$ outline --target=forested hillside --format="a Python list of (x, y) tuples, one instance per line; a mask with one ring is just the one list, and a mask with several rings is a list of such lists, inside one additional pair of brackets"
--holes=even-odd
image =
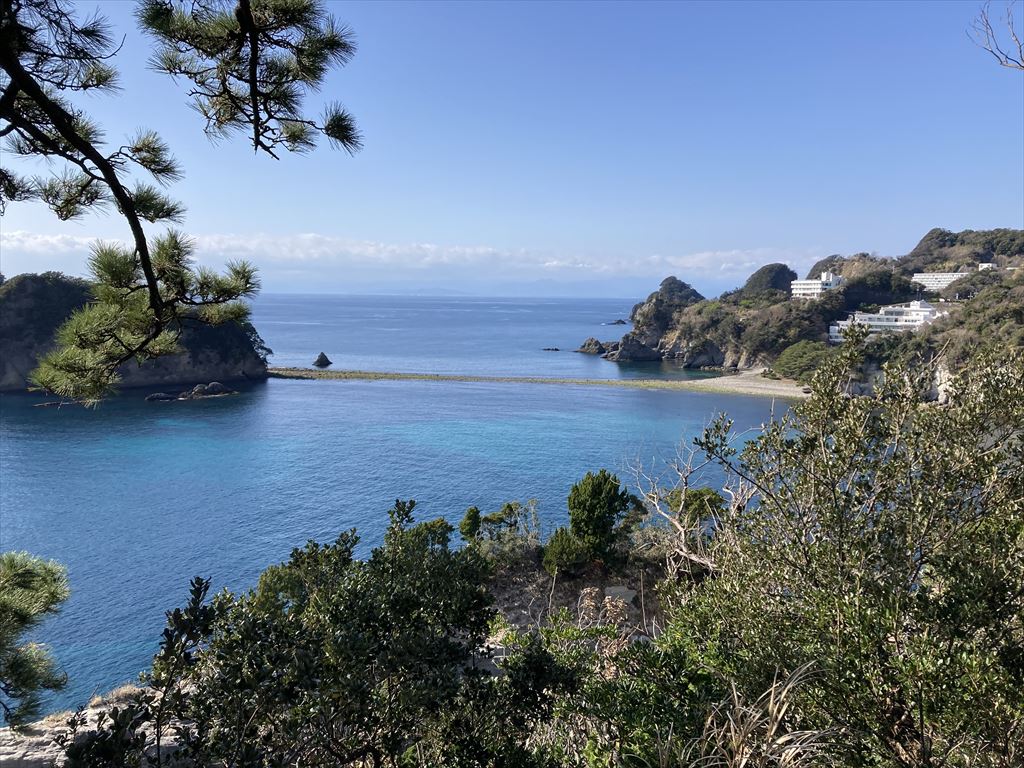
[[(934, 228), (905, 256), (895, 259), (860, 253), (847, 257), (832, 255), (819, 260), (806, 274), (811, 279), (828, 270), (844, 277), (843, 285), (812, 301), (791, 301), (788, 286), (797, 276), (785, 264), (769, 264), (756, 271), (742, 287), (713, 299), (702, 299), (694, 290), (679, 302), (679, 285), (690, 287), (674, 277), (665, 281), (660, 289), (633, 310), (634, 327), (608, 357), (618, 361), (670, 359), (689, 367), (747, 368), (772, 365), (790, 346), (802, 342), (825, 345), (829, 324), (859, 310), (921, 298), (949, 301), (950, 315), (917, 337), (879, 340), (873, 346), (877, 359), (885, 359), (896, 351), (931, 356), (946, 348), (951, 366), (960, 366), (975, 349), (988, 345), (1021, 345), (1022, 302), (1019, 272), (1011, 268), (1024, 266), (1024, 230), (1004, 229), (955, 233)], [(910, 281), (916, 271), (965, 271), (965, 276), (940, 294), (930, 294)], [(995, 269), (979, 273), (976, 266), (983, 261), (995, 264)]]

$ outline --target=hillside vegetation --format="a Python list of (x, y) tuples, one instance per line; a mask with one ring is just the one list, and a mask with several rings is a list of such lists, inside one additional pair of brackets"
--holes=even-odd
[(1024, 269), (1011, 273), (996, 273), (984, 272), (956, 282), (944, 292), (949, 294), (956, 288), (969, 298), (950, 305), (950, 314), (937, 320), (916, 333), (872, 338), (867, 349), (876, 361), (886, 361), (898, 356), (908, 360), (940, 358), (950, 370), (959, 370), (980, 353), (990, 351), (1001, 354), (1024, 347)]
[[(210, 581), (196, 577), (184, 606), (168, 612), (160, 648), (141, 688), (104, 708), (102, 720), (80, 713), (56, 737), (72, 767), (155, 766), (362, 768), (691, 768), (718, 766), (768, 768), (1020, 768), (1024, 729), (1024, 403), (1024, 354), (972, 364), (943, 409), (922, 402), (923, 372), (903, 368), (870, 397), (847, 398), (844, 387), (860, 349), (850, 342), (814, 375), (811, 397), (744, 444), (724, 415), (695, 440), (694, 452), (629, 494), (609, 472), (588, 473), (567, 495), (569, 524), (542, 543), (534, 505), (511, 502), (491, 514), (470, 508), (459, 525), (461, 546), (445, 519), (417, 523), (414, 502), (395, 501), (384, 540), (361, 561), (354, 530), (325, 545), (310, 542), (264, 572), (249, 592), (212, 594)], [(714, 465), (724, 473), (725, 486), (703, 485), (703, 468)]]
[[(893, 352), (933, 355), (946, 346), (952, 364), (960, 367), (977, 344), (1020, 345), (1023, 302), (1019, 291), (1020, 277), (1005, 268), (1024, 265), (1024, 230), (1002, 229), (955, 233), (933, 228), (908, 255), (893, 260), (863, 253), (845, 257), (835, 254), (819, 260), (806, 274), (811, 279), (828, 270), (844, 277), (843, 285), (813, 301), (791, 301), (788, 284), (798, 276), (784, 264), (770, 264), (760, 268), (740, 288), (707, 300), (675, 276), (664, 281), (661, 288), (633, 310), (634, 327), (607, 358), (619, 361), (671, 359), (687, 367), (747, 368), (772, 365), (790, 346), (803, 342), (827, 343), (829, 323), (846, 318), (849, 313), (920, 298), (953, 300), (950, 316), (915, 338), (884, 339), (873, 343), (874, 357), (887, 359)], [(914, 272), (972, 270), (939, 295), (927, 293), (910, 281)], [(998, 269), (979, 273), (977, 263), (993, 262)]]

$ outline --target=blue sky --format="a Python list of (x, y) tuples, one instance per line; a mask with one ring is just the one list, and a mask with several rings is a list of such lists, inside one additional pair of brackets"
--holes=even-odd
[[(260, 266), (266, 291), (356, 292), (455, 291), (512, 295), (641, 295), (672, 273), (710, 294), (735, 286), (760, 264), (783, 260), (801, 271), (822, 255), (863, 251), (900, 256), (933, 226), (956, 230), (1024, 226), (1024, 73), (1002, 69), (965, 36), (980, 2), (656, 3), (329, 3), (332, 13), (355, 30), (360, 50), (307, 104), (315, 113), (326, 99), (339, 99), (356, 115), (366, 146), (355, 158), (324, 145), (312, 154), (275, 160), (254, 156), (241, 137), (211, 145), (184, 95), (184, 85), (145, 68), (150, 42), (133, 28), (131, 2), (81, 3), (83, 9), (99, 8), (127, 38), (118, 60), (124, 90), (85, 103), (113, 142), (141, 127), (156, 128), (171, 145), (187, 174), (170, 192), (189, 207), (184, 229), (197, 238), (200, 261), (214, 265), (242, 255)], [(126, 226), (113, 212), (65, 224), (37, 204), (12, 204), (1, 222), (4, 274), (53, 268), (82, 274), (88, 243), (95, 238), (126, 238)]]

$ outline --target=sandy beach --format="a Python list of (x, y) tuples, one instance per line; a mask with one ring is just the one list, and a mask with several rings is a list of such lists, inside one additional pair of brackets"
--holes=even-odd
[(593, 386), (675, 390), (734, 394), (784, 399), (801, 399), (807, 397), (802, 385), (792, 380), (768, 379), (761, 376), (760, 370), (745, 371), (735, 374), (685, 380), (655, 379), (585, 379), (542, 377), (516, 377), (444, 374), (384, 372), (345, 370), (321, 370), (306, 368), (270, 368), (268, 373), (271, 378), (347, 380), (391, 380), (436, 381)]

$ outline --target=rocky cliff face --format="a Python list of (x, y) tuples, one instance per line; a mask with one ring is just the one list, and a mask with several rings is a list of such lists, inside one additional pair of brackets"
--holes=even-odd
[(672, 325), (676, 312), (705, 299), (702, 295), (686, 283), (671, 276), (662, 281), (658, 290), (649, 295), (645, 301), (637, 304), (633, 307), (630, 318), (634, 325), (633, 330), (626, 334), (617, 348), (607, 354), (608, 359), (620, 361), (638, 361), (659, 360), (667, 356), (659, 348), (663, 337)]
[[(26, 389), (28, 375), (35, 368), (38, 358), (52, 347), (55, 331), (73, 311), (84, 305), (90, 298), (89, 284), (85, 281), (49, 272), (41, 274), (23, 274), (10, 279), (0, 285), (0, 391), (16, 391)], [(250, 327), (228, 323), (220, 326), (195, 325), (184, 328), (180, 342), (182, 353), (149, 361), (141, 365), (130, 361), (121, 368), (122, 387), (157, 386), (202, 382), (266, 378), (266, 362), (260, 351), (258, 339)]]

